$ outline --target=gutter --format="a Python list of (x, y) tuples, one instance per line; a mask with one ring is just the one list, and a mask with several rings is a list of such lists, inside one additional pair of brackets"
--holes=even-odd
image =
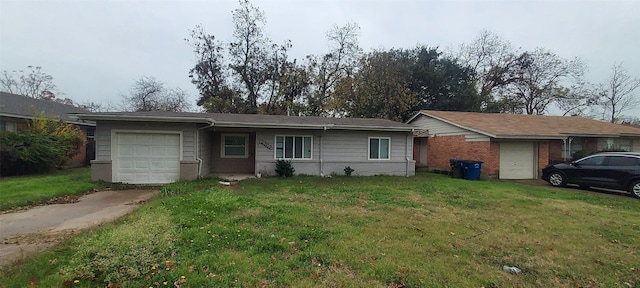
[(323, 138), (325, 134), (325, 133), (328, 129), (326, 125), (323, 129), (321, 136), (318, 138), (320, 138), (319, 149), (319, 153), (320, 171), (320, 176), (323, 177), (324, 177), (324, 170), (323, 153), (322, 155), (323, 147)]
[(148, 116), (126, 115), (106, 115), (84, 114), (73, 114), (78, 118), (90, 120), (132, 121), (167, 122), (198, 123), (210, 123), (215, 122), (217, 127), (252, 128), (274, 128), (297, 129), (311, 129), (324, 130), (328, 129), (353, 130), (395, 131), (413, 131), (414, 127), (399, 127), (377, 126), (338, 125), (334, 124), (302, 124), (280, 123), (254, 123), (231, 121), (216, 121), (211, 118), (189, 117), (161, 116)]

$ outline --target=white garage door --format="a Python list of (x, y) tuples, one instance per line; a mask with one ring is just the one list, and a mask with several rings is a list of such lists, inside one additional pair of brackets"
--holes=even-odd
[(180, 169), (180, 134), (144, 133), (132, 133), (118, 132), (115, 137), (116, 148), (115, 151), (113, 175), (113, 181), (135, 184), (157, 184), (174, 182), (179, 179)]
[(499, 179), (534, 179), (535, 177), (536, 163), (535, 158), (535, 143), (531, 142), (500, 142), (500, 162)]

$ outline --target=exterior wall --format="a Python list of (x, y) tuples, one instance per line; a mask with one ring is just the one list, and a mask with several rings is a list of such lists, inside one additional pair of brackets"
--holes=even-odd
[(181, 161), (180, 162), (180, 180), (192, 180), (197, 178), (198, 176), (198, 166), (199, 162), (195, 160), (183, 160)]
[(111, 182), (113, 178), (112, 177), (112, 160), (91, 160), (91, 181), (100, 181)]
[(537, 170), (537, 177), (540, 177), (542, 174), (542, 170), (546, 165), (550, 164), (550, 156), (551, 152), (550, 148), (551, 144), (550, 141), (544, 141), (542, 142), (538, 142), (538, 148), (537, 155), (538, 153)]
[(115, 121), (98, 121), (95, 134), (96, 144), (96, 159), (91, 161), (93, 181), (101, 180), (111, 182), (112, 178), (111, 140), (113, 130), (148, 131), (176, 131), (182, 133), (182, 159), (180, 165), (180, 179), (195, 179), (198, 175), (198, 163), (195, 158), (196, 144), (195, 137), (196, 129), (196, 125), (191, 123), (175, 123), (153, 122), (137, 122)]
[(204, 130), (200, 130), (198, 138), (200, 143), (198, 148), (199, 150), (199, 157), (202, 162), (200, 165), (200, 176), (205, 176), (211, 174), (211, 162), (212, 158), (211, 154), (212, 140), (213, 135), (211, 133)]
[[(412, 137), (410, 132), (351, 131), (337, 130), (265, 130), (256, 131), (256, 164), (255, 172), (264, 175), (275, 175), (275, 135), (312, 136), (312, 154), (311, 159), (295, 159), (291, 161), (297, 174), (322, 175), (338, 174), (343, 176), (345, 167), (349, 166), (354, 170), (353, 175), (365, 176), (382, 174), (410, 176), (415, 175), (415, 163), (412, 159)], [(390, 160), (368, 160), (369, 137), (391, 137)]]
[(631, 151), (636, 152), (640, 152), (640, 137), (635, 137), (637, 138), (633, 138), (632, 148)]
[(449, 160), (453, 158), (471, 160), (484, 161), (481, 171), (482, 175), (497, 176), (499, 171), (499, 142), (483, 141), (482, 142), (476, 141), (470, 142), (466, 140), (464, 135), (456, 136), (436, 136), (428, 138), (427, 143), (427, 161), (429, 169), (450, 170), (450, 165)]
[(410, 124), (423, 129), (428, 130), (430, 136), (464, 136), (466, 141), (490, 141), (490, 137), (452, 125), (442, 121), (422, 115), (420, 115), (413, 120)]
[[(71, 159), (69, 163), (69, 167), (83, 167), (87, 165), (87, 150), (88, 140), (80, 149), (78, 154), (74, 155)], [(79, 127), (82, 134), (83, 139), (87, 140), (86, 139), (87, 131), (87, 127), (79, 126), (77, 127)]]
[(413, 158), (416, 163), (416, 167), (419, 168), (417, 167), (423, 168), (428, 167), (427, 156), (428, 155), (427, 150), (427, 144), (428, 138), (422, 137), (418, 138), (414, 138), (413, 147)]
[(187, 123), (144, 122), (107, 121), (98, 121), (96, 131), (96, 160), (111, 160), (111, 144), (112, 130), (152, 131), (178, 131), (182, 133), (182, 148), (183, 146), (182, 156), (183, 160), (195, 160), (195, 132), (196, 128), (195, 124)]
[[(224, 132), (215, 132), (211, 134), (212, 143), (210, 143), (209, 149), (211, 156), (211, 163), (210, 165), (211, 173), (255, 173), (255, 154), (256, 136), (254, 132), (246, 132), (228, 130)], [(222, 158), (222, 134), (241, 134), (248, 135), (247, 143), (248, 147), (248, 154), (246, 158)]]
[[(547, 145), (548, 145), (548, 159), (549, 163), (559, 163), (564, 162), (563, 151), (564, 144), (562, 140), (550, 140)], [(574, 152), (576, 151), (571, 151)]]

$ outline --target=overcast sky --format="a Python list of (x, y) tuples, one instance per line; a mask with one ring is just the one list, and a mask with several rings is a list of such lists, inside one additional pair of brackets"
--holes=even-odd
[[(334, 24), (343, 25), (349, 21), (356, 22), (361, 28), (360, 46), (366, 51), (379, 48), (412, 48), (419, 44), (455, 49), (462, 43), (470, 43), (484, 28), (494, 32), (518, 47), (527, 50), (543, 47), (565, 58), (580, 57), (588, 64), (587, 80), (594, 83), (606, 82), (613, 63), (622, 62), (632, 75), (640, 77), (640, 1), (397, 1), (385, 0), (261, 1), (253, 0), (253, 4), (265, 11), (268, 35), (278, 44), (289, 38), (293, 45), (290, 56), (300, 59), (309, 54), (320, 54), (328, 50), (325, 34)], [(168, 87), (179, 87), (188, 91), (194, 104), (198, 93), (186, 75), (196, 61), (191, 48), (184, 40), (197, 24), (203, 24), (207, 32), (224, 41), (230, 40), (233, 27), (231, 11), (239, 6), (237, 1), (28, 1), (0, 0), (0, 70), (18, 70), (30, 65), (41, 66), (43, 71), (53, 76), (54, 82), (64, 95), (80, 103), (91, 101), (119, 103), (122, 94), (126, 93), (135, 80), (143, 76), (153, 76), (166, 83)], [(625, 113), (630, 116), (640, 116), (639, 109)]]

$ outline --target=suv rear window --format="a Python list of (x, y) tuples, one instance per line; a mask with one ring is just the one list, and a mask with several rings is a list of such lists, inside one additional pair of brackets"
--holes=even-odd
[(640, 166), (640, 159), (634, 157), (614, 156), (608, 156), (608, 166)]
[(605, 158), (604, 156), (594, 156), (589, 158), (588, 158), (578, 162), (580, 165), (589, 166), (602, 166)]

